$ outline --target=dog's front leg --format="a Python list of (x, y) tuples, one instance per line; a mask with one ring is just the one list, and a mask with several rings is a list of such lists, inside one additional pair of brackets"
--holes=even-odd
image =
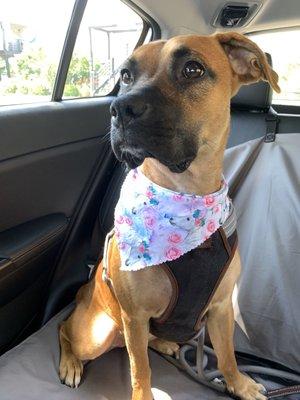
[(126, 345), (130, 361), (132, 391), (132, 400), (152, 400), (153, 398), (151, 391), (151, 372), (149, 364), (148, 353), (149, 322), (149, 320), (145, 317), (140, 318), (137, 316), (133, 317), (123, 313), (122, 318)]
[(265, 391), (263, 386), (256, 383), (250, 378), (240, 373), (237, 367), (237, 363), (235, 358), (233, 342), (234, 322), (234, 316), (231, 298), (227, 298), (226, 300), (213, 304), (208, 313), (207, 325), (210, 338), (218, 360), (218, 367), (225, 379), (228, 390), (238, 396), (243, 400), (266, 400), (266, 397), (261, 393)]

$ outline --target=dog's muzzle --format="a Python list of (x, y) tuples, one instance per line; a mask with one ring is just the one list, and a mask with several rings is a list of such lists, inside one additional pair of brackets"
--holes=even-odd
[(151, 107), (141, 96), (135, 95), (128, 95), (115, 99), (110, 106), (111, 120), (112, 126), (125, 131), (131, 123), (138, 119), (140, 119), (144, 117), (146, 113), (150, 111)]
[(125, 162), (131, 169), (141, 165), (146, 157), (150, 157), (156, 159), (169, 168), (171, 172), (178, 173), (184, 172), (195, 158), (197, 154), (198, 147), (194, 135), (190, 132), (185, 130), (184, 124), (181, 124), (181, 111), (174, 104), (167, 101), (158, 88), (148, 87), (135, 92), (122, 95), (113, 101), (110, 108), (111, 116), (111, 139), (113, 151), (118, 159)]

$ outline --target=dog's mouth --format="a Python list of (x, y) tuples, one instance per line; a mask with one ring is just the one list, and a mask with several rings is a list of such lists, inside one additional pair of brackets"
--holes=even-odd
[(166, 160), (147, 151), (137, 150), (132, 151), (128, 149), (121, 151), (121, 155), (117, 155), (117, 157), (120, 161), (125, 162), (129, 169), (133, 169), (136, 168), (142, 164), (146, 157), (154, 158), (160, 162), (167, 167), (168, 167), (171, 172), (176, 173), (182, 173), (188, 169), (195, 157), (189, 157), (175, 162), (168, 160)]
[(171, 164), (167, 165), (171, 172), (176, 173), (182, 173), (188, 169), (194, 158), (194, 157), (182, 161), (176, 164)]
[(119, 160), (123, 162), (127, 165), (129, 169), (133, 169), (136, 168), (142, 164), (144, 160), (147, 156), (146, 154), (132, 154), (131, 152), (127, 151), (126, 152), (122, 152), (122, 155), (120, 159)]

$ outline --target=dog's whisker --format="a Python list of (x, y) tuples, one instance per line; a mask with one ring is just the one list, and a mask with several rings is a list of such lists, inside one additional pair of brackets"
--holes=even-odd
[(100, 143), (107, 142), (105, 141), (110, 141), (110, 137), (111, 133), (110, 131), (106, 133), (100, 138)]

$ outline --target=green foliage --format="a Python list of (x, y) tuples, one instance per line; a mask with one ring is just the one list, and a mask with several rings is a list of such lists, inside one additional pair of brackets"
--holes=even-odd
[(32, 89), (32, 94), (37, 95), (43, 96), (50, 95), (51, 95), (51, 90), (46, 86), (42, 84), (39, 84)]
[(46, 76), (47, 81), (53, 86), (54, 84), (57, 72), (57, 66), (53, 65), (55, 64), (50, 64), (47, 69)]
[(81, 95), (80, 91), (79, 90), (75, 85), (71, 84), (66, 84), (65, 87), (64, 92), (64, 96), (67, 97), (80, 97)]
[(41, 76), (41, 71), (42, 71), (41, 67), (45, 59), (45, 55), (43, 49), (39, 49), (34, 52), (30, 52), (29, 54), (23, 54), (18, 58), (16, 68), (12, 71), (13, 75), (22, 77), (27, 80), (32, 80), (36, 78)]
[(16, 84), (12, 84), (12, 85), (6, 87), (4, 91), (5, 94), (13, 94), (17, 93), (18, 88)]
[[(53, 88), (57, 72), (57, 66), (49, 61), (43, 49), (35, 49), (31, 48), (10, 60), (11, 68), (11, 78), (1, 85), (0, 93), (22, 95), (47, 96), (51, 95)], [(64, 93), (64, 97), (85, 97), (90, 95), (91, 86), (90, 79), (90, 64), (88, 58), (79, 56), (74, 54), (71, 61), (67, 77)], [(107, 72), (99, 62), (94, 65), (94, 74), (105, 76)]]
[(22, 85), (19, 89), (19, 91), (18, 89), (19, 93), (26, 95), (29, 93), (29, 88), (26, 86)]
[(76, 55), (72, 58), (69, 69), (66, 83), (69, 84), (75, 85), (79, 85), (79, 86), (83, 84), (89, 83), (90, 71), (90, 67), (88, 59), (85, 57), (80, 58)]

